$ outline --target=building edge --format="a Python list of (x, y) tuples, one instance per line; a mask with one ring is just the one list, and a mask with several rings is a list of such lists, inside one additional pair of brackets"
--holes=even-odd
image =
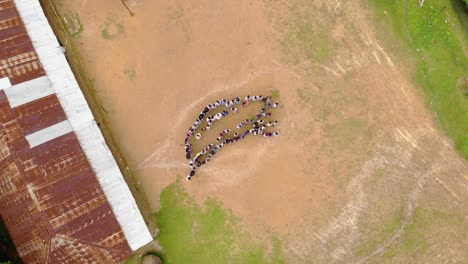
[(64, 55), (61, 47), (46, 17), (38, 0), (14, 0), (15, 4), (45, 71), (72, 127), (85, 154), (96, 175), (99, 183), (126, 238), (130, 248), (134, 251), (153, 240), (126, 182), (96, 123), (89, 107)]

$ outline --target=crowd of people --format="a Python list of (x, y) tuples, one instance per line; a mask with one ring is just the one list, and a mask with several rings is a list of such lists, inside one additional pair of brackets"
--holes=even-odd
[[(192, 126), (189, 129), (186, 135), (185, 142), (186, 159), (188, 159), (191, 170), (187, 178), (189, 181), (195, 174), (197, 169), (209, 162), (216, 153), (222, 148), (228, 144), (236, 142), (243, 139), (249, 135), (259, 135), (267, 138), (281, 135), (278, 131), (270, 132), (265, 131), (268, 127), (272, 127), (278, 124), (277, 120), (266, 122), (265, 118), (271, 118), (270, 110), (279, 106), (279, 102), (273, 102), (273, 97), (259, 95), (251, 96), (247, 95), (243, 101), (239, 96), (231, 100), (222, 99), (208, 105), (202, 110)], [(245, 127), (249, 128), (242, 133), (238, 132), (231, 133), (231, 129), (226, 129), (221, 131), (216, 139), (220, 144), (209, 144), (199, 152), (194, 155), (192, 148), (191, 140), (194, 135), (197, 140), (201, 138), (204, 132), (210, 130), (214, 123), (222, 118), (227, 116), (231, 113), (238, 114), (239, 112), (236, 105), (241, 105), (246, 108), (251, 102), (262, 102), (264, 106), (257, 115), (250, 119), (247, 119), (237, 124), (236, 128), (240, 130)], [(209, 115), (210, 112), (221, 107), (227, 108), (214, 115)], [(207, 125), (200, 128), (200, 132), (195, 133), (201, 125), (205, 120)]]

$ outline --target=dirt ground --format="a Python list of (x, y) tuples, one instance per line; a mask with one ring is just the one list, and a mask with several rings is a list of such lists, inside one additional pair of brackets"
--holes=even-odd
[[(424, 230), (427, 247), (419, 260), (463, 259), (462, 250), (437, 251), (451, 245), (467, 245), (467, 238), (453, 238), (449, 234), (467, 231), (468, 165), (455, 151), (450, 140), (445, 136), (427, 108), (419, 89), (410, 82), (411, 69), (395, 55), (385, 50), (377, 38), (368, 7), (359, 1), (248, 1), (186, 1), (182, 0), (156, 1), (133, 0), (128, 2), (135, 15), (131, 17), (119, 1), (102, 0), (98, 1), (57, 1), (62, 13), (79, 17), (84, 30), (71, 40), (78, 42), (104, 111), (111, 121), (113, 131), (152, 207), (156, 212), (160, 192), (179, 175), (184, 177), (189, 171), (184, 155), (183, 141), (185, 133), (204, 106), (213, 100), (278, 91), (281, 105), (275, 114), (282, 137), (267, 140), (253, 137), (225, 148), (189, 182), (184, 182), (186, 190), (200, 201), (210, 196), (216, 198), (241, 218), (247, 229), (261, 237), (272, 232), (282, 238), (288, 263), (308, 263), (312, 259), (318, 262), (378, 262), (388, 248), (397, 248), (405, 239), (419, 207), (431, 212), (443, 210), (451, 217), (454, 211), (462, 216), (462, 225), (436, 228), (431, 225)], [(382, 224), (395, 217), (397, 223), (385, 235), (380, 231)], [(403, 250), (403, 254), (392, 255), (393, 260), (404, 259), (413, 252)]]

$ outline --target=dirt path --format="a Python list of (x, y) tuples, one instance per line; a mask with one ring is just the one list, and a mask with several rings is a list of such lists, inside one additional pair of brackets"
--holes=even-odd
[[(260, 1), (136, 1), (132, 8), (137, 15), (129, 17), (122, 6), (108, 0), (63, 4), (62, 8), (72, 14), (78, 11), (84, 30), (75, 41), (80, 42), (86, 62), (107, 113), (114, 125), (114, 132), (154, 210), (158, 209), (159, 193), (178, 176), (187, 174), (182, 143), (185, 132), (205, 103), (224, 97), (279, 91), (282, 106), (277, 116), (283, 136), (277, 140), (267, 141), (251, 138), (225, 149), (185, 187), (198, 201), (214, 196), (242, 219), (247, 229), (261, 237), (274, 233), (280, 237), (289, 260), (293, 263), (368, 262), (401, 240), (417, 206), (428, 206), (429, 197), (443, 200), (467, 216), (467, 164), (454, 150), (451, 143), (439, 130), (416, 87), (409, 80), (410, 70), (386, 51), (376, 37), (365, 7), (358, 1)], [(404, 216), (395, 230), (378, 239), (371, 235), (383, 221), (401, 208)], [(378, 241), (372, 248), (361, 254), (357, 253), (359, 246), (370, 241)]]

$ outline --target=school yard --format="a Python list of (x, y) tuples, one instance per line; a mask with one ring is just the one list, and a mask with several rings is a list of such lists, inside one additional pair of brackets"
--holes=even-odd
[[(443, 75), (443, 69), (426, 67), (427, 72), (420, 73), (420, 56), (417, 48), (406, 43), (388, 21), (397, 12), (379, 1), (274, 1), (186, 1), (182, 0), (156, 1), (133, 0), (125, 2), (136, 15), (132, 16), (119, 1), (56, 1), (56, 12), (67, 20), (66, 28), (71, 34), (64, 43), (80, 59), (101, 113), (128, 165), (136, 191), (150, 204), (148, 210), (159, 229), (156, 239), (165, 250), (161, 254), (165, 263), (380, 263), (468, 261), (464, 249), (467, 243), (468, 221), (467, 163), (443, 128), (452, 124), (436, 118), (437, 107), (425, 93), (424, 75)], [(274, 95), (282, 104), (275, 114), (281, 137), (267, 140), (255, 137), (227, 146), (188, 183), (184, 179), (188, 171), (183, 142), (186, 131), (205, 105), (215, 100), (251, 94)], [(421, 8), (435, 8), (439, 16), (447, 19), (447, 27), (457, 23), (451, 7), (431, 6), (427, 3)], [(466, 39), (454, 37), (462, 45), (454, 75), (466, 70)], [(459, 150), (465, 139), (456, 138), (466, 127), (447, 132), (454, 137)], [(410, 16), (421, 9), (416, 1), (407, 1)], [(466, 109), (466, 100), (456, 107)], [(215, 130), (225, 129), (220, 122)], [(128, 261), (139, 262), (138, 256)]]

